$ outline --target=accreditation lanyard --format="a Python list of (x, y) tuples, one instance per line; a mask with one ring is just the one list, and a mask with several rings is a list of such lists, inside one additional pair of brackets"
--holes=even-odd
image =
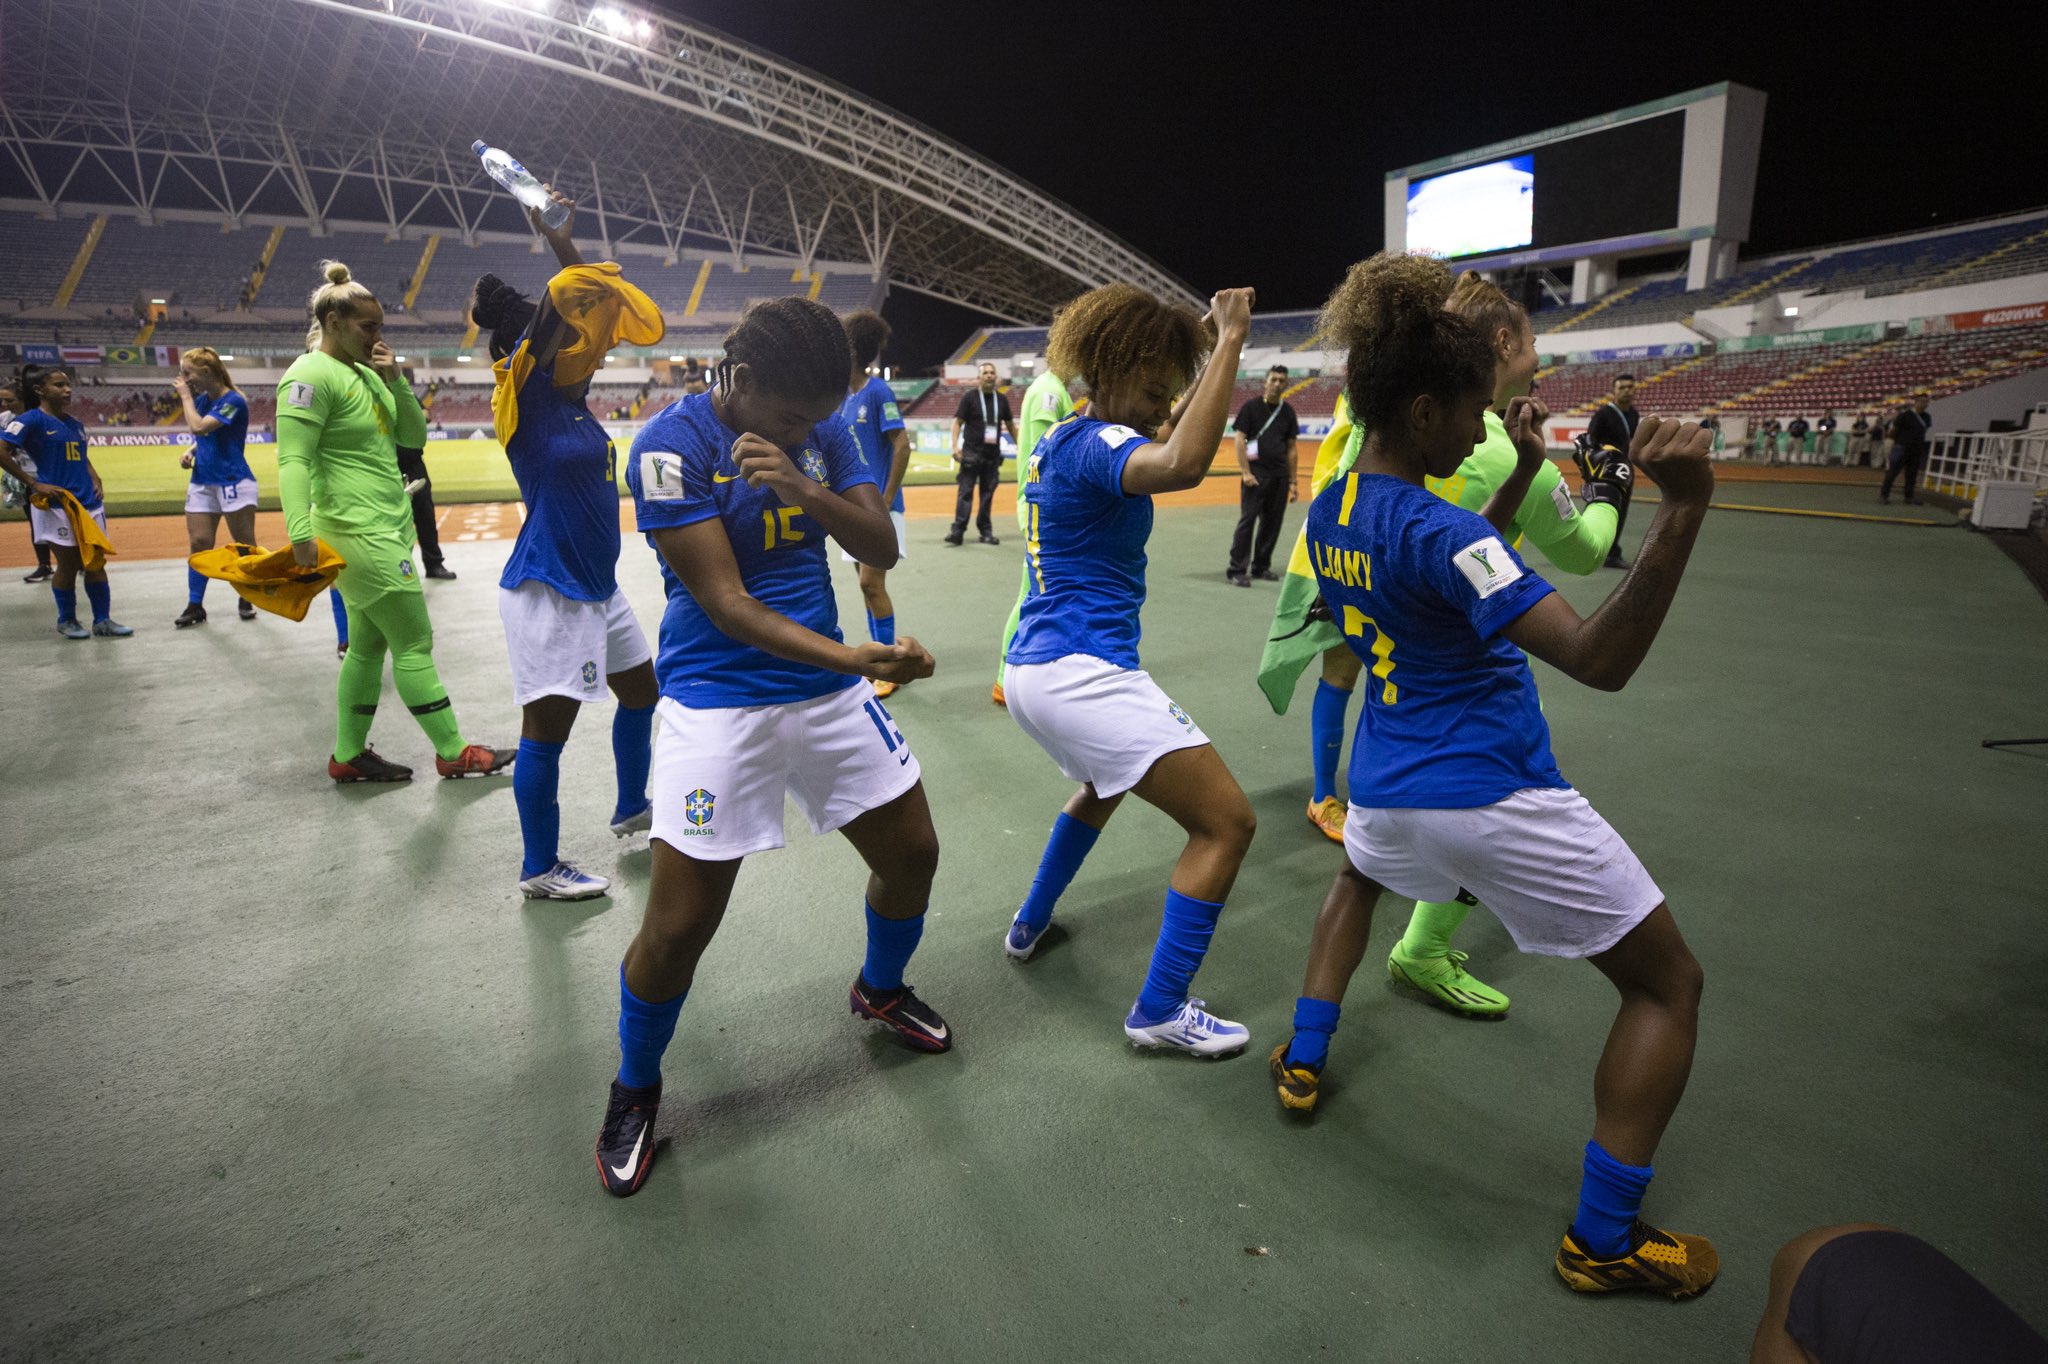
[(1269, 412), (1268, 416), (1257, 432), (1250, 437), (1249, 443), (1253, 458), (1259, 457), (1260, 443), (1264, 435), (1275, 419), (1281, 409), (1281, 405), (1275, 405)]
[(1000, 438), (1000, 428), (997, 419), (999, 397), (996, 393), (980, 392), (978, 396), (984, 417), (983, 427), (984, 435), (983, 444), (991, 448), (999, 446)]

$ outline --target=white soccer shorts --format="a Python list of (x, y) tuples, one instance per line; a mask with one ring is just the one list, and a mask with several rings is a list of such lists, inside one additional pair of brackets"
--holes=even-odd
[(1624, 840), (1575, 789), (1529, 788), (1489, 806), (1466, 809), (1374, 808), (1350, 805), (1345, 826), (1345, 848), (1353, 868), (1397, 894), (1427, 901), (1450, 901), (1464, 888), (1497, 916), (1522, 952), (1571, 958), (1587, 957), (1609, 950), (1663, 902), (1663, 894)]
[[(33, 543), (70, 547), (76, 547), (69, 516), (61, 509), (47, 509), (31, 505), (27, 508), (30, 520)], [(106, 531), (107, 521), (104, 507), (90, 509), (89, 513), (102, 531)]]
[(256, 509), (259, 493), (257, 481), (251, 477), (229, 485), (219, 485), (195, 483), (189, 485), (185, 508), (187, 513), (209, 513), (220, 514)]
[(892, 718), (865, 682), (805, 701), (736, 708), (692, 709), (664, 696), (656, 706), (660, 724), (650, 777), (653, 817), (650, 836), (699, 861), (724, 861), (783, 847), (784, 797), (793, 799), (816, 835), (830, 832), (902, 796), (921, 779), (921, 767)]
[[(896, 532), (899, 554), (899, 567), (902, 560), (909, 558), (906, 517), (903, 512), (891, 511), (890, 515)], [(856, 559), (842, 547), (840, 557), (842, 562), (857, 563)]]
[(543, 696), (563, 696), (587, 703), (605, 699), (608, 677), (647, 662), (651, 656), (648, 641), (622, 591), (616, 590), (608, 600), (591, 602), (571, 599), (541, 582), (527, 580), (514, 589), (500, 589), (500, 609), (510, 657), (515, 703), (523, 706)]
[(1124, 668), (1086, 654), (1072, 654), (1048, 663), (1008, 665), (1003, 687), (1009, 713), (1022, 729), (1052, 757), (1065, 777), (1090, 784), (1099, 798), (1109, 798), (1132, 789), (1160, 758), (1171, 752), (1208, 745), (1208, 737), (1145, 671)]

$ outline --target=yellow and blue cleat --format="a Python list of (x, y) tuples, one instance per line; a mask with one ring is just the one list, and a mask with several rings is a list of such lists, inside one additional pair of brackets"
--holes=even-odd
[(1700, 1236), (1664, 1231), (1638, 1219), (1630, 1230), (1631, 1249), (1623, 1256), (1605, 1260), (1592, 1256), (1568, 1228), (1554, 1259), (1554, 1268), (1569, 1288), (1582, 1293), (1641, 1291), (1677, 1299), (1695, 1296), (1710, 1286), (1719, 1273), (1718, 1254), (1710, 1241)]
[(1479, 980), (1463, 968), (1468, 954), (1454, 949), (1442, 958), (1421, 958), (1408, 955), (1398, 942), (1388, 959), (1388, 973), (1393, 983), (1417, 993), (1428, 1002), (1468, 1017), (1497, 1020), (1506, 1017), (1511, 1000), (1503, 993)]
[(1274, 1080), (1279, 1101), (1287, 1111), (1306, 1114), (1314, 1111), (1319, 1095), (1320, 1068), (1299, 1063), (1289, 1064), (1287, 1057), (1292, 1039), (1277, 1046), (1269, 1058), (1269, 1068)]

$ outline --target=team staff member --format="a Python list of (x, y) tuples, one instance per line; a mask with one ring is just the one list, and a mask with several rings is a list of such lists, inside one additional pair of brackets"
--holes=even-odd
[[(1247, 1028), (1211, 1013), (1189, 993), (1256, 827), (1250, 803), (1206, 736), (1140, 666), (1137, 648), (1154, 494), (1199, 487), (1218, 453), (1254, 294), (1249, 288), (1215, 294), (1208, 320), (1126, 283), (1084, 293), (1057, 315), (1048, 340), (1048, 364), (1056, 372), (1087, 375), (1092, 394), (1089, 414), (1054, 426), (1035, 446), (1036, 476), (1027, 487), (1026, 552), (1032, 583), (1008, 656), (1007, 693), (1010, 714), (1070, 779), (1083, 783), (1058, 815), (1035, 878), (1003, 941), (1012, 959), (1029, 960), (1050, 923), (1057, 902), (1123, 797), (1132, 792), (1179, 823), (1188, 836), (1166, 891), (1162, 926), (1145, 979), (1123, 1024), (1136, 1048), (1170, 1047), (1200, 1055), (1224, 1055), (1248, 1045)], [(1194, 388), (1166, 442), (1151, 439), (1191, 380)], [(1214, 354), (1195, 380), (1213, 338)]]
[[(1020, 532), (1024, 532), (1027, 510), (1023, 492), (1035, 476), (1030, 457), (1045, 433), (1076, 411), (1074, 391), (1087, 392), (1084, 380), (1064, 380), (1048, 367), (1027, 388), (1021, 403), (1022, 413), (1018, 429), (1017, 487), (1018, 493), (1017, 510)], [(1028, 559), (1021, 572), (1019, 595), (1005, 626), (1000, 648), (996, 678), (991, 695), (995, 705), (1006, 705), (1004, 686), (1007, 652), (1017, 629), (1023, 604), (1029, 592), (1031, 568)]]
[[(246, 397), (235, 388), (216, 350), (201, 346), (184, 349), (173, 387), (180, 402), (184, 421), (195, 442), (179, 463), (192, 472), (185, 508), (189, 554), (199, 554), (216, 546), (220, 522), (225, 518), (232, 543), (254, 544), (259, 487), (244, 455), (250, 413)], [(173, 623), (179, 630), (206, 623), (203, 601), (209, 578), (188, 566), (188, 604)], [(255, 606), (237, 594), (238, 614), (242, 620), (255, 619)]]
[(1373, 676), (1351, 765), (1346, 860), (1317, 917), (1293, 1039), (1270, 1058), (1282, 1106), (1311, 1111), (1344, 991), (1367, 946), (1373, 908), (1385, 888), (1416, 899), (1448, 900), (1465, 886), (1498, 915), (1522, 951), (1592, 959), (1622, 997), (1599, 1066), (1578, 1211), (1553, 1259), (1556, 1270), (1576, 1292), (1636, 1289), (1685, 1298), (1709, 1286), (1719, 1267), (1709, 1242), (1656, 1229), (1639, 1217), (1656, 1147), (1685, 1087), (1696, 1039), (1702, 976), (1658, 888), (1625, 842), (1558, 773), (1525, 650), (1575, 679), (1610, 691), (1623, 687), (1644, 658), (1670, 606), (1712, 493), (1709, 438), (1694, 426), (1644, 421), (1629, 456), (1656, 478), (1664, 494), (1636, 564), (1598, 611), (1585, 620), (1502, 541), (1500, 530), (1545, 455), (1529, 398), (1511, 404), (1507, 425), (1518, 452), (1517, 472), (1477, 516), (1427, 491), (1425, 479), (1453, 475), (1483, 433), (1497, 359), (1477, 327), (1441, 308), (1451, 280), (1441, 261), (1383, 253), (1355, 266), (1325, 306), (1322, 333), (1348, 350), (1347, 388), (1364, 440), (1353, 469), (1317, 497), (1308, 514), (1311, 552), (1322, 593)]
[[(52, 584), (58, 615), (57, 630), (68, 639), (131, 636), (132, 629), (111, 619), (109, 580), (104, 569), (85, 571), (80, 548), (61, 494), (69, 493), (103, 533), (106, 525), (101, 481), (89, 458), (85, 429), (70, 413), (73, 380), (67, 371), (27, 364), (19, 372), (17, 390), (22, 402), (34, 403), (0, 429), (0, 467), (29, 487), (31, 500), (28, 510), (33, 536), (53, 547), (55, 567)], [(76, 618), (76, 583), (82, 571), (94, 621), (89, 632)], [(33, 463), (33, 473), (16, 459), (22, 453)]]
[[(852, 366), (848, 380), (848, 394), (840, 410), (869, 466), (883, 478), (883, 496), (897, 533), (899, 561), (907, 555), (907, 535), (902, 485), (909, 461), (909, 441), (894, 393), (879, 374), (870, 374), (889, 338), (891, 328), (878, 314), (863, 309), (844, 318)], [(879, 645), (893, 645), (896, 637), (895, 609), (886, 584), (887, 570), (871, 564), (857, 564), (857, 578), (862, 593), (870, 640)], [(878, 677), (871, 682), (878, 697), (887, 698), (897, 690), (899, 683)]]
[(432, 632), (412, 554), (414, 532), (395, 453), (396, 441), (423, 444), (425, 427), (417, 400), (382, 338), (383, 310), (368, 288), (352, 280), (347, 266), (330, 260), (321, 266), (326, 282), (310, 296), (308, 348), (280, 380), (277, 408), (280, 496), (296, 561), (309, 568), (318, 561), (316, 535), (347, 561), (337, 580), (348, 612), (348, 645), (337, 683), (338, 734), (327, 772), (336, 783), (409, 781), (412, 769), (382, 759), (366, 744), (380, 695), (387, 652), (397, 692), (435, 747), (437, 772), (444, 777), (487, 775), (511, 763), (517, 753), (464, 742), (432, 657)]
[(985, 362), (980, 366), (978, 388), (962, 397), (954, 416), (950, 440), (952, 455), (958, 469), (955, 520), (944, 542), (953, 547), (962, 544), (971, 512), (982, 544), (996, 545), (1001, 541), (993, 534), (992, 503), (1001, 468), (1000, 436), (1006, 430), (1015, 442), (1016, 430), (1007, 396), (998, 392), (995, 365)]
[(902, 979), (920, 937), (939, 850), (917, 761), (890, 715), (861, 678), (903, 681), (931, 675), (934, 661), (912, 638), (851, 648), (841, 640), (825, 547), (829, 536), (865, 563), (889, 566), (897, 556), (896, 532), (880, 493), (881, 475), (862, 456), (838, 411), (846, 395), (850, 348), (839, 319), (814, 300), (787, 297), (753, 305), (724, 342), (726, 359), (710, 392), (679, 399), (644, 428), (635, 442), (627, 473), (639, 524), (660, 555), (667, 595), (657, 662), (663, 732), (653, 775), (652, 875), (640, 928), (620, 967), (620, 1061), (595, 1151), (601, 1181), (617, 1197), (638, 1191), (654, 1159), (662, 1061), (699, 961), (727, 910), (742, 858), (783, 846), (784, 797), (794, 798), (816, 834), (841, 830), (866, 864), (867, 956), (849, 991), (850, 1011), (889, 1029), (911, 1049), (938, 1053), (952, 1046), (949, 1026)]
[(455, 580), (457, 573), (446, 566), (439, 542), (437, 509), (433, 500), (431, 479), (426, 465), (422, 446), (399, 445), (396, 450), (397, 463), (403, 477), (426, 578), (438, 580)]
[[(37, 565), (35, 569), (22, 580), (27, 583), (36, 583), (49, 580), (53, 572), (51, 548), (37, 538), (31, 518), (28, 528)], [(14, 382), (0, 383), (0, 426), (6, 425), (12, 418), (26, 409)], [(27, 461), (23, 466), (24, 472), (33, 473), (32, 462), (24, 455), (17, 455), (17, 462)], [(22, 505), (26, 506), (26, 483), (19, 480), (24, 495)], [(10, 490), (10, 504), (13, 495)]]
[[(560, 266), (537, 305), (491, 274), (476, 280), (471, 318), (488, 335), (494, 370), (493, 419), (528, 512), (500, 578), (499, 603), (523, 727), (512, 785), (524, 843), (519, 888), (528, 899), (581, 900), (605, 893), (610, 880), (581, 870), (560, 857), (559, 771), (562, 753), (582, 705), (617, 696), (611, 735), (618, 795), (609, 827), (619, 838), (649, 827), (652, 813), (647, 791), (656, 685), (647, 639), (616, 580), (620, 538), (614, 445), (586, 403), (590, 381), (608, 352), (618, 344), (653, 345), (665, 334), (661, 314), (651, 299), (623, 279), (616, 264), (585, 266), (572, 238), (574, 212), (552, 230), (530, 209), (529, 223), (549, 243)], [(573, 208), (570, 199), (551, 190), (555, 201)]]
[(1282, 398), (1289, 376), (1286, 366), (1276, 364), (1269, 369), (1260, 395), (1248, 400), (1238, 411), (1233, 426), (1241, 479), (1240, 519), (1233, 534), (1226, 581), (1247, 588), (1252, 580), (1279, 581), (1270, 564), (1287, 504), (1297, 500), (1296, 467), (1299, 419), (1291, 405)]
[[(1602, 449), (1612, 449), (1617, 455), (1604, 457), (1610, 461), (1629, 450), (1640, 419), (1634, 403), (1636, 379), (1632, 373), (1616, 377), (1611, 394), (1591, 416), (1586, 434), (1597, 460)], [(1625, 503), (1618, 508), (1616, 534), (1605, 561), (1605, 567), (1620, 569), (1628, 567), (1620, 548), (1620, 530), (1625, 524), (1627, 507)]]
[(1916, 485), (1927, 455), (1932, 420), (1929, 414), (1930, 394), (1923, 389), (1914, 394), (1910, 405), (1901, 409), (1889, 422), (1889, 431), (1893, 443), (1889, 462), (1881, 485), (1880, 502), (1888, 504), (1895, 479), (1904, 472), (1905, 500), (1908, 504), (1917, 504)]

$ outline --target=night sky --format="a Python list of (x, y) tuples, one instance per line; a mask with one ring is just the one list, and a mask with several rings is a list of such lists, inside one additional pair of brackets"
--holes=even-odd
[[(1801, 5), (1185, 5), (1052, 0), (973, 15), (966, 7), (903, 2), (827, 5), (814, 0), (663, 0), (667, 8), (805, 66), (933, 127), (1084, 213), (1205, 292), (1231, 284), (1257, 287), (1261, 309), (1315, 307), (1347, 264), (1380, 248), (1385, 171), (1726, 79), (1769, 95), (1749, 255), (1812, 246), (2028, 208), (2048, 201), (2037, 137), (2022, 133), (2039, 84), (2010, 11), (1947, 5), (1906, 26), (1885, 26), (1881, 8)], [(890, 359), (907, 368), (937, 363), (980, 318), (898, 290), (886, 310), (898, 329)]]

